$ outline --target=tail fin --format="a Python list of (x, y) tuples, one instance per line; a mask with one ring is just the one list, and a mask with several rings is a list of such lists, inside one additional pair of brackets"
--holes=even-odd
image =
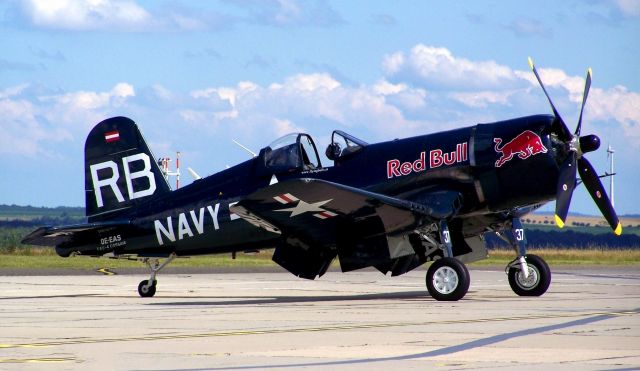
[(146, 200), (150, 197), (171, 191), (169, 186), (136, 124), (131, 119), (124, 117), (113, 117), (98, 123), (90, 132), (85, 143), (85, 178), (86, 212), (90, 222), (107, 220), (120, 215), (133, 206)]

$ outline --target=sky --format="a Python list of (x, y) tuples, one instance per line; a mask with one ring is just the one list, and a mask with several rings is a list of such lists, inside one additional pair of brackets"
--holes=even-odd
[[(526, 1), (419, 1), (237, 0), (200, 1), (84, 0), (1, 1), (0, 5), (0, 204), (44, 206), (84, 206), (84, 140), (97, 122), (112, 116), (128, 116), (137, 122), (156, 157), (171, 156), (181, 150), (182, 184), (192, 182), (185, 167), (189, 166), (204, 177), (250, 158), (232, 139), (256, 151), (286, 133), (309, 132), (323, 151), (333, 129), (340, 129), (369, 142), (389, 140), (552, 111), (528, 66), (527, 59), (531, 55), (559, 112), (571, 129), (577, 123), (587, 67), (593, 68), (593, 84), (585, 109), (582, 133), (599, 135), (604, 146), (586, 156), (601, 174), (608, 170), (607, 144), (615, 149), (615, 203), (618, 214), (640, 214), (640, 167), (640, 0)], [(572, 213), (599, 214), (583, 186), (574, 192)], [(553, 203), (542, 210), (553, 211)]]

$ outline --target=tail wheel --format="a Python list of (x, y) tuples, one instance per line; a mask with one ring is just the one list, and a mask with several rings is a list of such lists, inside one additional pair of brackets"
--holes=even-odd
[(508, 279), (510, 286), (515, 293), (520, 296), (541, 296), (546, 292), (551, 282), (551, 272), (546, 262), (540, 257), (536, 255), (527, 255), (526, 260), (528, 268), (528, 276), (526, 279), (519, 265), (511, 266), (508, 271)]
[(155, 295), (156, 291), (157, 282), (158, 281), (154, 280), (152, 285), (148, 285), (149, 280), (144, 280), (139, 283), (138, 290), (138, 292), (141, 297), (152, 297)]
[(465, 296), (468, 290), (470, 283), (470, 278), (469, 273), (465, 265), (457, 259), (446, 257), (436, 260), (429, 268), (426, 275), (426, 283), (428, 291), (433, 298), (439, 301), (455, 301), (459, 300)]

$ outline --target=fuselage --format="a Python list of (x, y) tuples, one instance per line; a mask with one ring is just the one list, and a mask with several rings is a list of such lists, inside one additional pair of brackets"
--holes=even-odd
[(528, 210), (555, 198), (559, 164), (566, 155), (550, 134), (554, 116), (538, 115), (506, 121), (479, 125), (447, 131), (362, 146), (357, 153), (334, 160), (334, 166), (278, 170), (271, 171), (262, 164), (259, 156), (171, 192), (160, 195), (149, 202), (142, 204), (127, 214), (128, 228), (101, 231), (100, 245), (62, 246), (57, 247), (59, 255), (68, 256), (71, 251), (87, 255), (119, 254), (153, 255), (175, 253), (179, 255), (193, 255), (252, 250), (275, 247), (281, 236), (252, 225), (231, 212), (230, 207), (243, 197), (276, 181), (282, 181), (293, 178), (317, 178), (386, 195), (426, 204), (430, 203), (429, 195), (439, 191), (456, 191), (462, 195), (464, 202), (456, 217), (465, 235), (481, 234), (490, 223), (498, 223), (510, 215)]

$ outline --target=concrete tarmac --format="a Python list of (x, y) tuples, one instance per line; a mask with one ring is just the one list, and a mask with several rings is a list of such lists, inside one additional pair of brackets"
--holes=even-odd
[(521, 370), (621, 370), (640, 369), (640, 272), (635, 268), (555, 269), (550, 290), (540, 298), (519, 298), (511, 291), (503, 270), (471, 269), (472, 288), (462, 301), (450, 303), (435, 301), (426, 294), (423, 269), (400, 277), (386, 277), (376, 272), (329, 273), (316, 281), (301, 280), (287, 273), (197, 274), (160, 274), (156, 298), (139, 298), (136, 289), (142, 275), (82, 276), (0, 276), (0, 370), (251, 370), (255, 369), (298, 370), (514, 369)]

